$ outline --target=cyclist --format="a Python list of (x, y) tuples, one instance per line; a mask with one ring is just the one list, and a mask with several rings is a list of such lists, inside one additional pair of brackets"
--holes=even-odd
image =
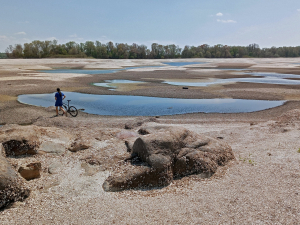
[(56, 115), (55, 117), (59, 116), (58, 115), (58, 108), (59, 106), (61, 111), (62, 109), (63, 113), (64, 114), (67, 116), (67, 112), (64, 110), (62, 106), (63, 104), (62, 100), (66, 98), (66, 97), (60, 90), (60, 88), (57, 88), (57, 93), (55, 93), (55, 97), (56, 103), (55, 101), (56, 111)]

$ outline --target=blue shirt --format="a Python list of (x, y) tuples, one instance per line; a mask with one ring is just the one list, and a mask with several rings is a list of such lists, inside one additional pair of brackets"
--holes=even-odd
[(56, 99), (55, 106), (61, 106), (64, 104), (62, 102), (64, 94), (61, 92), (61, 97), (60, 94), (57, 92), (55, 95)]

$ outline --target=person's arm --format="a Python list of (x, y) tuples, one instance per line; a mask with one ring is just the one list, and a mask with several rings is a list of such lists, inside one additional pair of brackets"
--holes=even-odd
[(67, 98), (66, 97), (66, 95), (64, 95), (63, 99)]

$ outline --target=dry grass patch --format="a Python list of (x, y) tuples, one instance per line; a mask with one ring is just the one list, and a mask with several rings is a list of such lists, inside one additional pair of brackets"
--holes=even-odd
[(17, 100), (17, 97), (6, 95), (0, 95), (0, 102), (13, 101)]

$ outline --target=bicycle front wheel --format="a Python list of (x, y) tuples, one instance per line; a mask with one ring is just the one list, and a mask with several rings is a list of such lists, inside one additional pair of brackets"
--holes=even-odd
[(70, 106), (69, 111), (68, 111), (71, 116), (76, 117), (78, 115), (78, 111), (74, 106)]

